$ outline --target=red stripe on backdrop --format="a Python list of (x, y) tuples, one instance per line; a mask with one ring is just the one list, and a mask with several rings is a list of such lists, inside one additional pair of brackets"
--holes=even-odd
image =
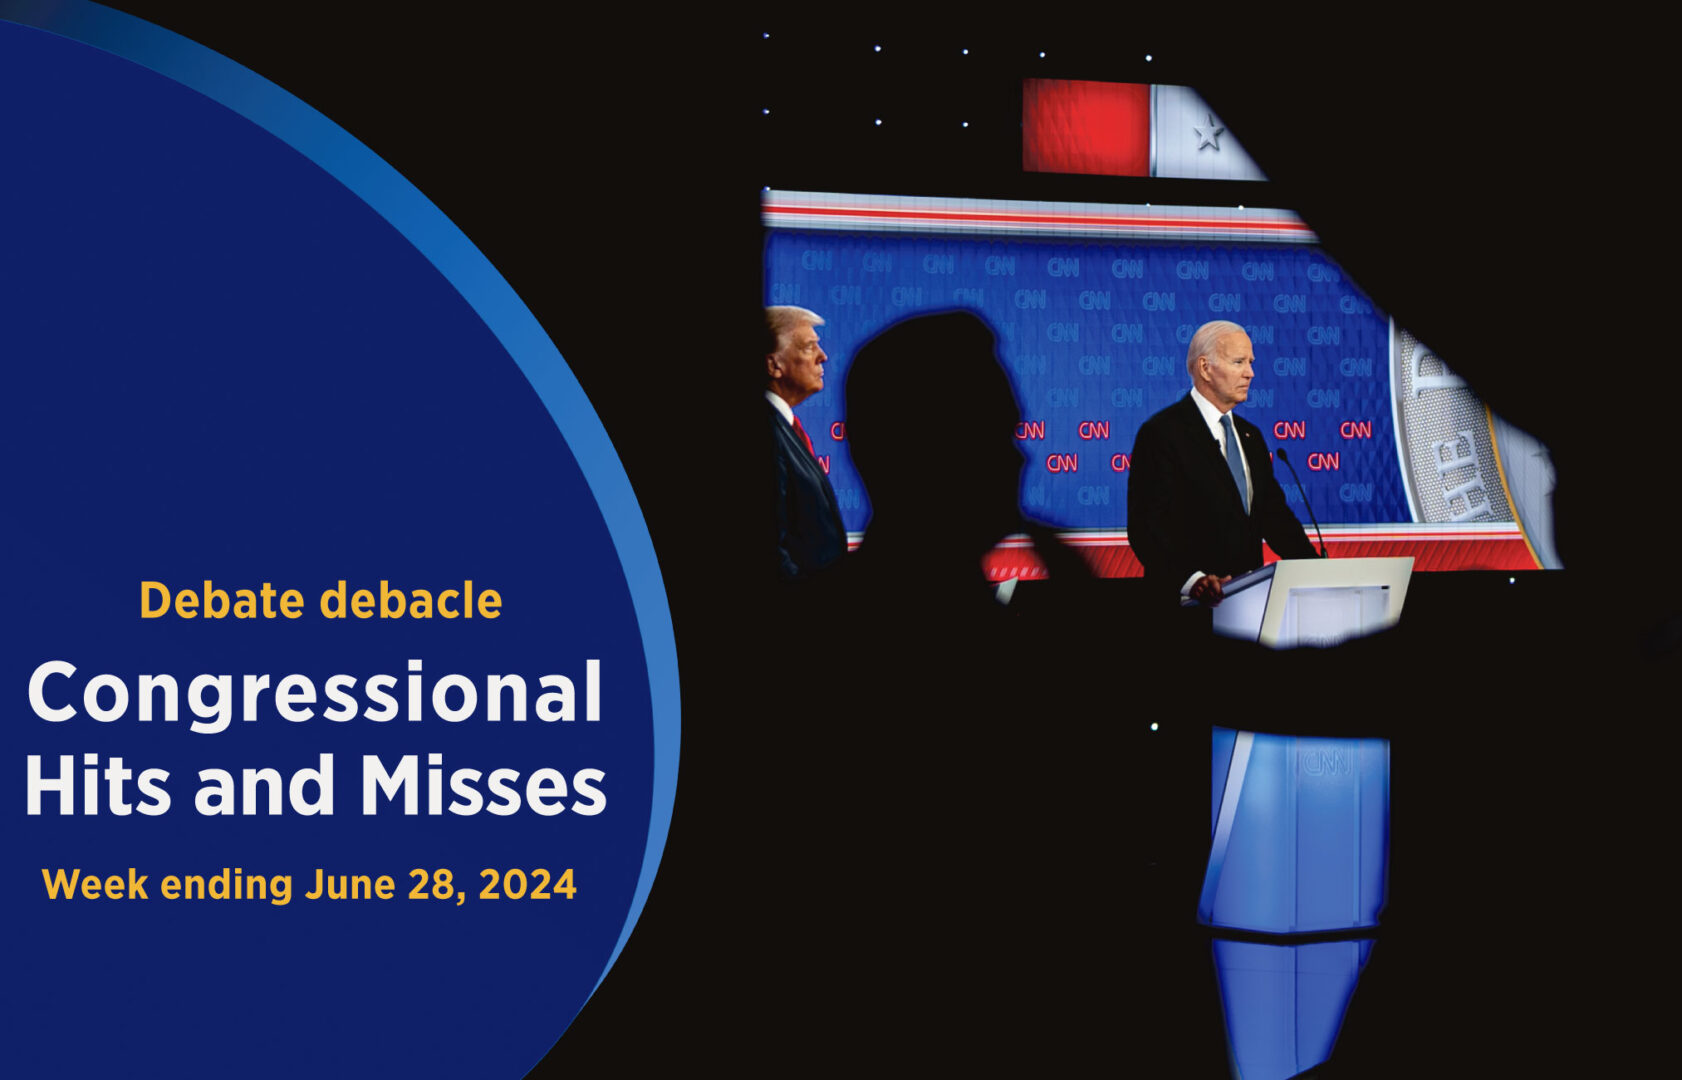
[(763, 209), (766, 214), (806, 215), (817, 217), (889, 218), (906, 221), (989, 222), (1041, 225), (1092, 226), (1169, 229), (1191, 231), (1218, 229), (1231, 231), (1286, 232), (1313, 235), (1302, 222), (1276, 219), (1251, 220), (1218, 218), (1064, 214), (934, 210), (857, 206), (803, 206), (780, 204), (766, 204)]
[[(1401, 540), (1327, 539), (1327, 549), (1331, 558), (1414, 556), (1416, 571), (1485, 570), (1534, 570), (1540, 568), (1521, 537), (1497, 539), (1460, 540), (1410, 539)], [(1131, 547), (1123, 540), (1101, 543), (1085, 543), (1073, 546), (1087, 561), (1096, 577), (1142, 577), (1143, 569)], [(1046, 569), (1030, 547), (1000, 547), (989, 553), (982, 562), (990, 580), (1002, 580), (1017, 576), (1027, 580), (1046, 577)], [(1264, 549), (1264, 563), (1278, 560), (1271, 549)]]

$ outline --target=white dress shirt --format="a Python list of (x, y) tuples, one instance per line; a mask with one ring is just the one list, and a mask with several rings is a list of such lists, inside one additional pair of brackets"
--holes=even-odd
[[(1194, 388), (1190, 395), (1220, 449), (1224, 461), (1226, 454), (1226, 443), (1225, 426), (1222, 422), (1223, 412)], [(1240, 459), (1243, 465), (1246, 487), (1246, 506), (1253, 505), (1254, 487), (1248, 460), (1240, 448)], [(1196, 582), (1206, 575), (1201, 571), (1196, 571), (1187, 580), (1180, 591), (1183, 604), (1191, 604), (1190, 593)], [(1236, 424), (1233, 435), (1237, 436)]]

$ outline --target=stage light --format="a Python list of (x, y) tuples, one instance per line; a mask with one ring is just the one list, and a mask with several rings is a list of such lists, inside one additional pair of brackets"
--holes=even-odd
[(1038, 53), (1038, 57), (1042, 59), (1046, 57), (1046, 54), (1043, 50)]
[(770, 110), (767, 108), (762, 108), (762, 115), (769, 115)]
[(1159, 729), (1159, 724), (1156, 722), (1152, 722), (1150, 725), (1150, 730), (1154, 732)]
[(969, 125), (970, 124), (966, 121), (961, 122), (961, 127), (966, 128), (966, 130)]
[(873, 51), (877, 53), (881, 53), (881, 47), (882, 46), (878, 45), (873, 46)]
[(1509, 584), (1516, 584), (1516, 577), (1509, 577)]
[(880, 118), (876, 118), (873, 123), (877, 126), (881, 126), (883, 122)]
[(969, 56), (969, 49), (964, 47), (961, 51), (962, 55)]
[(1153, 58), (1152, 54), (1146, 54), (1144, 58), (1146, 62), (1152, 62)]

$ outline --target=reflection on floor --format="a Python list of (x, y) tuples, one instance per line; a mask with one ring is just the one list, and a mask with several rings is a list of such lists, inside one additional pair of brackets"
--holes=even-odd
[[(1322, 1063), (1330, 1056), (1359, 975), (1371, 953), (1373, 933), (1385, 898), (1389, 826), (1389, 744), (1381, 739), (1304, 738), (1215, 729), (1211, 762), (1211, 847), (1199, 904), (1199, 919), (1215, 933), (1213, 947), (1231, 1062), (1240, 1080), (1282, 1080)], [(1348, 936), (1346, 940), (1325, 940), (1326, 935)]]
[(1217, 939), (1213, 944), (1229, 1046), (1236, 1076), (1242, 1080), (1284, 1080), (1325, 1061), (1330, 1056), (1361, 969), (1365, 966), (1374, 944), (1371, 939), (1329, 942), (1304, 945), (1272, 945)]

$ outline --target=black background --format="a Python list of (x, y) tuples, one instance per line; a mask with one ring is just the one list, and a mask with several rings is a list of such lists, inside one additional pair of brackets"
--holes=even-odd
[[(422, 17), (413, 8), (250, 3), (202, 7), (142, 2), (117, 5), (231, 57), (311, 104), (393, 164), (474, 241), (532, 309), (575, 371), (618, 448), (649, 523), (672, 600), (684, 689), (684, 753), (670, 847), (643, 919), (604, 985), (534, 1075), (627, 1074), (691, 1062), (738, 1062), (746, 1071), (811, 1072), (848, 1050), (857, 1061), (985, 1062), (1000, 1032), (977, 1029), (969, 1047), (906, 1047), (871, 1010), (872, 987), (892, 973), (831, 971), (795, 1035), (780, 1031), (803, 987), (774, 985), (754, 957), (800, 945), (756, 939), (751, 908), (794, 899), (745, 895), (729, 873), (776, 853), (742, 848), (753, 777), (778, 765), (763, 736), (790, 721), (753, 691), (767, 673), (802, 669), (826, 681), (822, 627), (768, 629), (779, 602), (760, 586), (763, 548), (731, 523), (761, 521), (753, 347), (760, 288), (759, 188), (1188, 203), (1233, 199), (1222, 185), (1021, 176), (1016, 125), (1024, 75), (1188, 83), (1200, 89), (1273, 180), (1243, 201), (1297, 208), (1361, 286), (1471, 379), (1488, 402), (1554, 448), (1563, 575), (1416, 581), (1410, 638), (1286, 662), (1242, 658), (1224, 672), (1223, 696), (1336, 705), (1310, 727), (1393, 738), (1396, 760), (1392, 909), (1338, 1052), (1344, 1076), (1616, 1061), (1640, 1044), (1657, 998), (1642, 985), (1669, 956), (1652, 867), (1674, 701), (1658, 688), (1677, 672), (1677, 588), (1663, 572), (1676, 515), (1650, 462), (1671, 436), (1635, 418), (1642, 401), (1669, 406), (1664, 310), (1539, 310), (1535, 275), (1578, 274), (1585, 293), (1664, 297), (1650, 215), (1666, 194), (1647, 172), (1659, 135), (1636, 36), (1574, 28), (1386, 24), (1261, 12), (1109, 20), (1023, 15), (1023, 29), (911, 32), (857, 11), (803, 22), (527, 15), (507, 8)], [(1208, 1010), (1174, 1013), (1172, 1035), (1132, 1022), (1154, 991), (1131, 958), (1136, 945), (1165, 937), (1197, 945), (1197, 931), (1164, 914), (1162, 924), (1105, 929), (1119, 945), (1090, 975), (1098, 1026), (1043, 1037), (1087, 1046), (1154, 1076), (1219, 1072), (1219, 1023)], [(692, 270), (684, 296), (650, 295), (640, 282), (666, 234), (681, 233)], [(1110, 865), (1118, 897), (1158, 888), (1150, 870), (1123, 852)], [(1501, 265), (1496, 274), (1439, 266), (1436, 253), (1469, 242)], [(1163, 750), (1135, 733), (1109, 736), (1106, 750), (1137, 761)], [(1440, 662), (1470, 640), (1475, 668)], [(1571, 631), (1573, 617), (1603, 628), (1585, 639)], [(1163, 658), (1195, 674), (1199, 658)]]

